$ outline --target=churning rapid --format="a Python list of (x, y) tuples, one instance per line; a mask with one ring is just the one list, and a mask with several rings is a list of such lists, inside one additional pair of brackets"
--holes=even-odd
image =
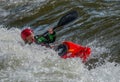
[[(0, 36), (1, 34), (0, 41), (0, 82), (120, 82), (120, 4), (120, 0), (103, 0), (99, 1), (93, 0), (58, 0), (60, 1), (54, 0), (0, 0)], [(38, 45), (34, 44), (30, 45), (25, 45), (21, 39), (20, 34), (21, 30), (26, 27), (30, 27), (34, 30), (35, 34), (41, 34), (45, 32), (49, 27), (54, 27), (62, 16), (70, 10), (78, 10), (79, 16), (76, 20), (65, 26), (60, 28), (56, 29), (57, 34), (57, 38), (56, 43), (60, 43), (61, 41), (68, 40), (82, 45), (91, 47), (92, 51), (91, 56), (88, 61), (84, 64), (79, 58), (69, 59), (64, 59), (60, 58), (54, 50)]]

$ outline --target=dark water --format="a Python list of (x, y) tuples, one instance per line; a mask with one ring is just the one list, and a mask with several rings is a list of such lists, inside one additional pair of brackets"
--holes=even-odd
[(79, 14), (79, 15), (78, 19), (71, 23), (63, 27), (56, 30), (57, 34), (57, 41), (69, 40), (80, 44), (83, 45), (91, 47), (93, 51), (91, 59), (87, 62), (87, 66), (90, 62), (92, 67), (105, 63), (105, 61), (120, 63), (120, 1), (118, 0), (83, 0), (85, 1), (79, 0), (58, 0), (60, 1), (54, 0), (40, 0), (42, 1), (36, 0), (19, 0), (21, 1), (13, 0), (14, 1), (8, 0), (4, 0), (0, 1), (0, 24), (3, 25), (7, 28), (13, 28), (13, 27), (21, 29), (29, 26), (35, 30), (36, 34), (40, 34), (47, 30), (50, 27), (54, 27), (62, 16), (66, 13), (71, 10), (77, 10)]

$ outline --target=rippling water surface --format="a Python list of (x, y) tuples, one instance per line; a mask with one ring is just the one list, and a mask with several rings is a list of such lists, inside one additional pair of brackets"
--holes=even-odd
[[(96, 0), (58, 0), (60, 1), (54, 0), (0, 0), (0, 36), (1, 34), (0, 41), (0, 82), (120, 82), (120, 45), (120, 0), (100, 0), (102, 1)], [(59, 57), (56, 52), (50, 49), (33, 44), (34, 45), (24, 45), (24, 44), (20, 37), (20, 33), (22, 29), (26, 27), (30, 27), (34, 30), (35, 34), (41, 34), (51, 27), (54, 27), (62, 16), (70, 10), (77, 10), (79, 14), (78, 19), (65, 26), (60, 28), (56, 30), (57, 34), (57, 39), (56, 43), (59, 43), (64, 40), (69, 40), (82, 45), (91, 47), (92, 51), (91, 57), (89, 59), (84, 65), (79, 58), (71, 59), (64, 60)]]

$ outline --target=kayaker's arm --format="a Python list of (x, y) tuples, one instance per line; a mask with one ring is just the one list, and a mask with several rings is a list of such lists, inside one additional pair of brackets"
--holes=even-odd
[(48, 43), (52, 43), (55, 42), (56, 38), (56, 34), (55, 30), (52, 34), (48, 33), (48, 35), (44, 37), (48, 40)]
[(38, 44), (45, 43), (49, 43), (47, 44), (55, 42), (56, 38), (56, 32), (52, 30), (54, 29), (49, 29), (48, 32), (49, 33), (45, 36), (36, 35), (35, 38), (35, 42)]

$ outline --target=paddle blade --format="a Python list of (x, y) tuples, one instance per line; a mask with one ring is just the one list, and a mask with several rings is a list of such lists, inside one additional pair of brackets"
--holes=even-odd
[(63, 26), (71, 22), (77, 18), (78, 16), (78, 15), (77, 11), (73, 10), (75, 11), (71, 11), (69, 12), (61, 18), (57, 25), (57, 27)]
[[(71, 22), (77, 18), (78, 16), (78, 15), (77, 11), (73, 10), (75, 11), (71, 11), (66, 14), (62, 17), (58, 23), (53, 29), (54, 30), (59, 27), (63, 26)], [(42, 35), (44, 36), (49, 32), (47, 31), (43, 34)]]

